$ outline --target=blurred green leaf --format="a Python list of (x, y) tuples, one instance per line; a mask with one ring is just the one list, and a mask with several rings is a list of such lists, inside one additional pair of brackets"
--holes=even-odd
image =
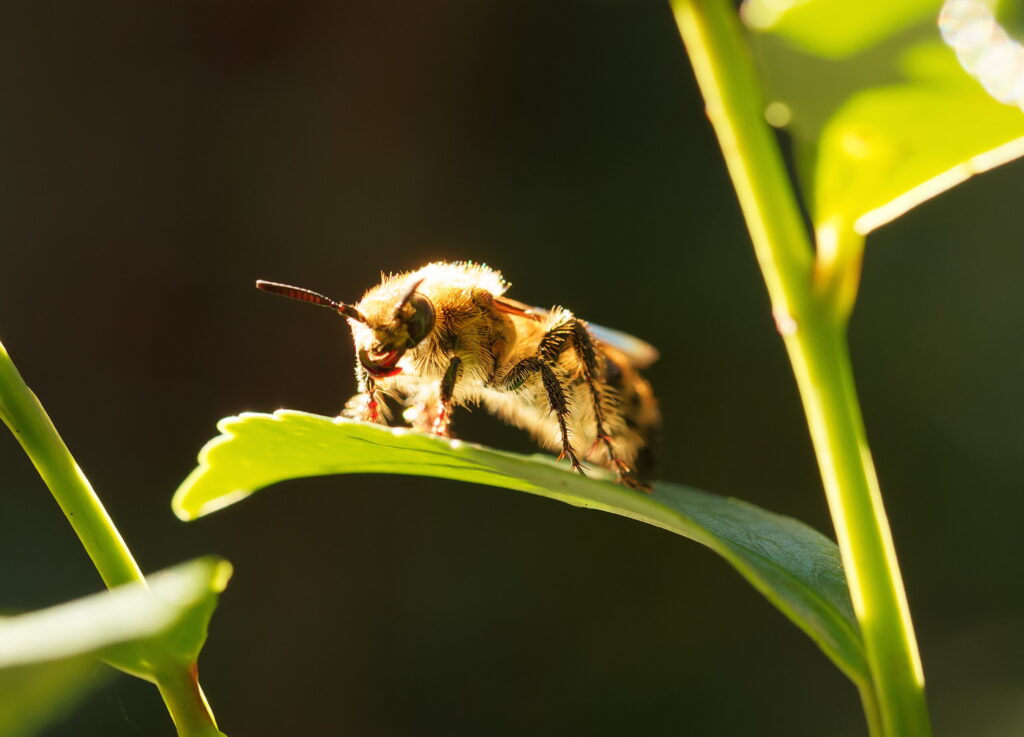
[(996, 101), (960, 65), (953, 51), (940, 40), (936, 21), (941, 3), (936, 0), (901, 3), (841, 3), (834, 0), (811, 0), (786, 6), (769, 2), (749, 2), (744, 16), (757, 18), (763, 7), (781, 7), (771, 23), (759, 22), (753, 40), (767, 91), (766, 114), (771, 122), (790, 128), (794, 138), (799, 178), (815, 225), (833, 224), (865, 234), (977, 173), (1024, 155), (1024, 116), (1019, 109)]
[(223, 434), (209, 442), (200, 453), (199, 465), (176, 492), (171, 506), (181, 519), (191, 520), (241, 500), (259, 489), (286, 479), (346, 473), (386, 473), (433, 476), (512, 489), (635, 519), (695, 540), (720, 554), (790, 619), (805, 631), (844, 672), (860, 685), (868, 680), (860, 634), (853, 614), (837, 547), (821, 534), (793, 519), (776, 515), (749, 504), (673, 484), (656, 483), (653, 495), (641, 494), (609, 480), (581, 477), (547, 456), (523, 456), (421, 434), (402, 428), (391, 428), (281, 409), (272, 415), (251, 413), (223, 419), (218, 426)]
[(216, 558), (204, 558), (180, 565), (147, 578), (148, 585), (129, 584), (57, 606), (0, 620), (0, 737), (27, 735), (58, 717), (102, 674), (100, 659), (146, 678), (154, 658), (193, 658), (205, 634), (206, 621), (230, 573), (230, 565)]
[(149, 604), (155, 617), (173, 615), (173, 619), (155, 635), (144, 640), (121, 643), (106, 649), (102, 659), (121, 670), (151, 681), (160, 669), (169, 664), (186, 665), (194, 664), (206, 639), (209, 621), (216, 607), (219, 593), (224, 590), (232, 571), (231, 565), (222, 559), (210, 557), (197, 560), (147, 577)]
[(751, 27), (762, 32), (770, 32), (786, 39), (796, 48), (807, 53), (829, 58), (842, 58), (864, 50), (912, 24), (938, 15), (941, 0), (862, 0), (853, 4), (845, 0), (748, 0), (743, 5), (743, 17)]
[(26, 737), (37, 732), (47, 725), (64, 717), (87, 691), (102, 682), (112, 671), (99, 663), (95, 657), (79, 656), (0, 669), (0, 737)]

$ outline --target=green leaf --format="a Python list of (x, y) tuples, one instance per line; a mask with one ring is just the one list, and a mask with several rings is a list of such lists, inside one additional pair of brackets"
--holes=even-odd
[(47, 725), (64, 717), (87, 691), (102, 682), (112, 671), (99, 665), (94, 657), (83, 656), (0, 669), (0, 734), (4, 737), (26, 737), (37, 732)]
[[(800, 180), (816, 227), (831, 225), (866, 234), (926, 200), (981, 172), (1024, 154), (1024, 116), (1019, 109), (996, 101), (958, 62), (954, 51), (941, 42), (936, 21), (940, 3), (915, 1), (904, 3), (846, 3), (833, 0), (813, 0), (784, 7), (770, 23), (760, 22), (753, 40), (768, 95), (766, 113), (771, 121), (787, 126), (794, 136)], [(748, 4), (744, 13), (749, 19), (753, 8), (780, 6), (767, 1)]]
[(175, 493), (171, 507), (181, 519), (191, 520), (241, 500), (260, 489), (286, 479), (345, 473), (386, 473), (433, 476), (517, 490), (638, 520), (695, 540), (720, 554), (790, 619), (806, 632), (845, 673), (860, 685), (868, 682), (863, 648), (835, 544), (806, 525), (743, 502), (676, 485), (658, 482), (650, 496), (605, 479), (585, 478), (571, 472), (548, 456), (524, 456), (417, 433), (404, 428), (392, 428), (280, 409), (272, 415), (252, 413), (226, 418), (217, 425), (223, 434), (209, 442), (200, 453), (198, 466)]
[[(208, 625), (217, 604), (218, 596), (225, 588), (232, 572), (231, 565), (226, 561), (212, 557), (197, 560), (147, 577), (148, 593), (155, 616), (173, 614), (173, 620), (155, 635), (145, 639), (121, 644), (106, 649), (103, 654), (104, 660), (119, 669), (147, 680), (156, 681), (162, 673), (177, 666), (190, 666), (195, 663), (207, 636)], [(128, 589), (130, 585), (112, 590)], [(139, 616), (147, 616), (143, 610)]]
[(784, 2), (777, 0), (747, 0), (743, 6), (743, 17), (751, 27), (763, 32), (770, 32), (786, 39), (796, 48), (808, 53), (829, 58), (842, 58), (867, 49), (910, 25), (939, 14), (940, 0), (861, 0), (853, 4), (846, 0), (791, 0)]
[(0, 735), (11, 737), (30, 734), (63, 714), (98, 679), (99, 658), (138, 674), (146, 670), (153, 654), (187, 655), (196, 648), (198, 619), (210, 609), (230, 572), (230, 565), (220, 559), (206, 558), (186, 563), (146, 578), (149, 585), (129, 584), (57, 606), (0, 620)]

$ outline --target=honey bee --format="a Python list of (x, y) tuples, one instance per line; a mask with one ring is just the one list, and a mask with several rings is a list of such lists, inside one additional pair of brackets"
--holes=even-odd
[(509, 423), (529, 431), (541, 446), (557, 451), (578, 472), (585, 475), (582, 459), (610, 469), (621, 483), (644, 491), (651, 464), (651, 446), (661, 418), (651, 386), (638, 372), (658, 358), (657, 350), (645, 342), (620, 332), (589, 324), (560, 306), (545, 311), (505, 297), (509, 285), (498, 271), (472, 262), (434, 262), (414, 271), (386, 276), (355, 305), (338, 302), (307, 289), (259, 280), (256, 284), (261, 290), (330, 308), (348, 319), (357, 355), (358, 393), (345, 404), (343, 416), (373, 423), (388, 424), (390, 414), (385, 395), (404, 408), (402, 418), (418, 431), (450, 438), (454, 407), (479, 404)]

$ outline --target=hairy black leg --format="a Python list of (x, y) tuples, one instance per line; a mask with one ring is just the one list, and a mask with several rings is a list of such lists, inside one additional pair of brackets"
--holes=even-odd
[(448, 367), (441, 381), (437, 413), (432, 422), (430, 431), (434, 434), (448, 437), (451, 422), (452, 402), (455, 385), (460, 375), (462, 360), (458, 357), (452, 357)]
[(538, 348), (538, 355), (548, 364), (554, 367), (567, 345), (571, 344), (582, 365), (584, 381), (588, 388), (594, 410), (596, 430), (596, 441), (586, 454), (592, 454), (599, 444), (603, 444), (620, 480), (631, 471), (629, 467), (619, 459), (613, 445), (611, 437), (606, 428), (605, 408), (603, 402), (601, 373), (599, 367), (597, 350), (592, 337), (582, 321), (574, 317), (567, 318), (550, 328), (541, 341)]
[(539, 374), (547, 396), (551, 410), (555, 413), (559, 426), (563, 448), (559, 458), (569, 458), (572, 468), (585, 476), (583, 467), (575, 453), (570, 440), (566, 421), (569, 411), (569, 407), (564, 388), (554, 370), (539, 355), (524, 359), (514, 366), (505, 382), (506, 388), (510, 390), (517, 389), (534, 374)]
[(550, 328), (543, 336), (538, 346), (538, 356), (546, 363), (551, 366), (555, 366), (574, 332), (574, 325), (579, 321), (573, 317), (568, 317)]
[(596, 441), (587, 454), (594, 452), (598, 444), (604, 443), (610, 462), (614, 465), (620, 480), (632, 470), (619, 459), (615, 451), (610, 434), (606, 431), (602, 388), (603, 384), (599, 368), (597, 350), (592, 337), (584, 324), (579, 320), (574, 318), (571, 322), (571, 340), (573, 347), (583, 366), (583, 376), (589, 390), (594, 410), (596, 429)]

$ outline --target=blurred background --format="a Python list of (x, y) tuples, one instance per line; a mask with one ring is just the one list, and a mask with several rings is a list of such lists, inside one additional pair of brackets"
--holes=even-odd
[[(385, 3), (315, 0), (299, 3), (98, 0), (90, 3), (6, 2), (0, 36), (0, 254), (0, 335), (148, 572), (209, 552), (236, 565), (200, 662), (204, 685), (223, 729), (233, 737), (288, 734), (417, 735), (864, 735), (856, 691), (810, 642), (717, 557), (692, 542), (629, 521), (511, 492), (429, 479), (357, 476), (289, 482), (194, 524), (179, 523), (169, 511), (170, 496), (223, 415), (286, 407), (332, 415), (353, 391), (353, 354), (344, 322), (326, 312), (259, 294), (254, 279), (283, 280), (354, 301), (386, 271), (412, 269), (431, 260), (470, 258), (501, 268), (523, 302), (566, 305), (585, 318), (647, 337), (663, 351), (651, 372), (666, 418), (660, 477), (747, 500), (832, 532), (795, 387), (737, 206), (666, 3), (659, 0)], [(860, 392), (923, 654), (938, 735), (1006, 735), (1024, 730), (1024, 561), (1019, 555), (1024, 397), (1024, 256), (1019, 227), (1024, 165), (1016, 162), (945, 194), (871, 237), (851, 339)], [(42, 607), (101, 589), (100, 581), (56, 505), (13, 439), (0, 436), (0, 605), (11, 610)], [(82, 708), (46, 733), (54, 737), (173, 735), (173, 728), (154, 687), (122, 676), (100, 683)], [(524, 435), (477, 411), (455, 417), (459, 436), (514, 450), (532, 450)]]

